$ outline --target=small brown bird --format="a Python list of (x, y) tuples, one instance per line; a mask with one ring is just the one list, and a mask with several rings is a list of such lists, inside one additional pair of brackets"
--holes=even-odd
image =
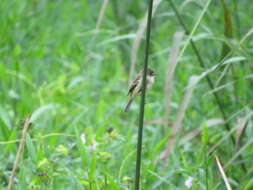
[[(136, 79), (133, 81), (129, 89), (128, 93), (129, 99), (128, 103), (125, 108), (125, 112), (127, 112), (129, 109), (132, 102), (135, 97), (141, 93), (142, 82), (143, 74), (144, 74), (142, 69), (137, 75)], [(147, 87), (146, 88), (148, 89), (153, 85), (155, 78), (156, 73), (152, 70), (148, 68), (147, 71), (147, 79), (146, 83)]]

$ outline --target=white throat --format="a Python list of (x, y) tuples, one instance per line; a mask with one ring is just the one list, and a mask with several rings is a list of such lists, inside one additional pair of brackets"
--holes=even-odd
[(150, 88), (154, 82), (155, 78), (154, 76), (148, 76), (147, 79), (147, 88)]

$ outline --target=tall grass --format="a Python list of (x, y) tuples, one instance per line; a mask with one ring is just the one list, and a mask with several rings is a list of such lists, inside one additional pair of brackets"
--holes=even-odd
[[(83, 189), (102, 190), (134, 189), (135, 182), (135, 159), (139, 117), (138, 112), (140, 97), (135, 100), (128, 115), (123, 112), (127, 99), (128, 79), (132, 79), (134, 72), (142, 69), (146, 41), (143, 35), (146, 28), (142, 23), (147, 13), (148, 2), (139, 0), (133, 1), (68, 1), (32, 0), (12, 1), (2, 0), (0, 4), (0, 157), (0, 189), (6, 189), (12, 172), (22, 132), (22, 122), (28, 114), (32, 114), (33, 125), (29, 129), (24, 145), (23, 153), (19, 160), (12, 189)], [(236, 1), (232, 0), (216, 1), (207, 0), (181, 1), (161, 1), (157, 0), (153, 10), (149, 58), (149, 65), (158, 75), (153, 87), (146, 95), (145, 113), (141, 163), (141, 188), (166, 190), (186, 189), (185, 183), (193, 189), (211, 189), (222, 190), (227, 188), (214, 156), (217, 156), (231, 189), (248, 190), (253, 188), (252, 178), (253, 168), (251, 164), (252, 152), (252, 64), (252, 19), (251, 0)], [(173, 74), (173, 88), (170, 99), (170, 112), (166, 115), (168, 127), (164, 131), (165, 99), (164, 90), (166, 82), (166, 71), (168, 67), (168, 57), (172, 52), (172, 42), (175, 31), (185, 31), (179, 51), (176, 68)], [(187, 102), (187, 108), (180, 117), (180, 126), (176, 132), (171, 126), (175, 126), (181, 103), (188, 91), (189, 80), (193, 76), (199, 77), (191, 97)], [(157, 158), (167, 147), (168, 139), (175, 135), (169, 156), (161, 162), (155, 162)], [(208, 131), (207, 141), (201, 141), (204, 122)], [(130, 77), (131, 60), (135, 56), (136, 64)], [(138, 37), (138, 48), (134, 49)], [(244, 164), (246, 171), (242, 169)]]

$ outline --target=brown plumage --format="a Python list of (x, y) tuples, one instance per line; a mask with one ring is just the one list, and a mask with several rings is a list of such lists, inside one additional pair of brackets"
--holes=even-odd
[[(129, 109), (133, 100), (136, 96), (140, 94), (141, 90), (142, 82), (143, 70), (141, 70), (137, 75), (137, 76), (130, 86), (128, 93), (129, 99), (128, 103), (125, 108), (125, 112), (127, 112)], [(155, 75), (156, 75), (154, 71), (148, 68), (147, 71), (147, 89), (149, 89), (152, 85), (154, 82)]]

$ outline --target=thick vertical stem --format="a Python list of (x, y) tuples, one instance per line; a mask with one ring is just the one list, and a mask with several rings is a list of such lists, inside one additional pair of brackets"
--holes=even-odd
[(148, 15), (147, 24), (146, 42), (145, 55), (144, 66), (143, 70), (144, 70), (143, 74), (142, 83), (141, 102), (140, 107), (139, 122), (138, 135), (137, 154), (136, 163), (135, 182), (135, 190), (139, 190), (140, 180), (141, 159), (142, 145), (143, 130), (144, 118), (145, 99), (146, 89), (146, 80), (148, 64), (149, 52), (150, 41), (151, 21), (152, 16), (153, 0), (150, 0), (149, 3)]

